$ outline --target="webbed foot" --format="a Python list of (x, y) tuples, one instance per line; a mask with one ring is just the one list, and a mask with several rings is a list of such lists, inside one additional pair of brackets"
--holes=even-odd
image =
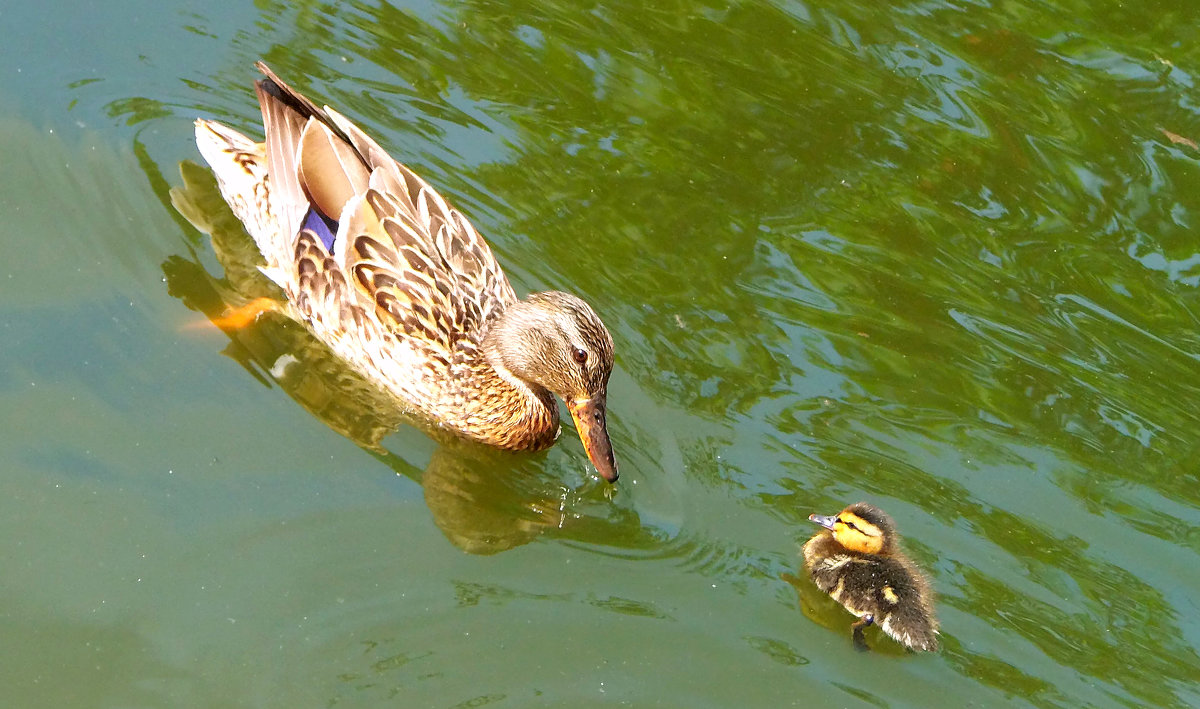
[(870, 649), (865, 640), (864, 632), (864, 628), (873, 624), (874, 620), (872, 615), (869, 614), (864, 616), (852, 625), (852, 636), (855, 649), (861, 652), (867, 651)]
[(222, 317), (211, 320), (212, 324), (221, 329), (240, 329), (254, 322), (261, 315), (266, 312), (278, 310), (280, 305), (278, 301), (265, 297), (259, 297), (237, 308), (230, 308)]

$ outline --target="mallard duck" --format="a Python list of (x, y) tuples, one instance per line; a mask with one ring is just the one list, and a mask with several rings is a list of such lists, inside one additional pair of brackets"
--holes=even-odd
[(902, 552), (894, 521), (881, 509), (860, 501), (847, 507), (835, 516), (811, 515), (808, 519), (824, 527), (803, 546), (804, 564), (816, 585), (860, 619), (852, 625), (855, 647), (866, 649), (863, 628), (877, 622), (886, 634), (910, 649), (932, 651), (938, 648), (938, 625), (933, 608), (933, 596), (930, 585), (921, 569)]
[(564, 399), (592, 464), (606, 480), (616, 481), (618, 472), (606, 424), (607, 384), (613, 364), (613, 340), (591, 306), (576, 296), (556, 291), (539, 292), (519, 300), (488, 246), (467, 219), (418, 176), (393, 158), (354, 124), (331, 108), (319, 108), (259, 62), (255, 65), (267, 78), (254, 82), (267, 138), (260, 144), (219, 123), (201, 118), (195, 122), (198, 148), (215, 173), (223, 196), (248, 231), (266, 260), (261, 270), (282, 289), (287, 301), (272, 306), (304, 323), (341, 358), (396, 398), (407, 411), (461, 436), (507, 450), (538, 450), (552, 445), (560, 431), (555, 395)]

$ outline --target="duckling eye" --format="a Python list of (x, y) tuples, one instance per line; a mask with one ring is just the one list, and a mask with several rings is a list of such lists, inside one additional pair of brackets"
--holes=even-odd
[(572, 355), (574, 360), (577, 364), (582, 365), (586, 363), (588, 358), (588, 353), (584, 350), (580, 348), (574, 348)]

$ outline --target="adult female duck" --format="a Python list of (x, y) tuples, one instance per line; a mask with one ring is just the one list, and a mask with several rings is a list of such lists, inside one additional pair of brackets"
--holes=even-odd
[(266, 77), (255, 84), (264, 122), (266, 140), (260, 144), (221, 124), (203, 119), (195, 121), (198, 147), (216, 175), (223, 197), (248, 230), (266, 260), (263, 272), (282, 288), (288, 302), (271, 305), (304, 323), (345, 361), (392, 394), (410, 411), (462, 436), (504, 449), (535, 450), (551, 446), (560, 431), (555, 394), (565, 399), (591, 462), (605, 479), (615, 482), (618, 472), (606, 426), (607, 384), (613, 363), (613, 338), (589, 305), (575, 296), (553, 290), (518, 299), (487, 244), (467, 220), (417, 175), (387, 155), (377, 143), (334, 109), (317, 107), (259, 62), (256, 66)]

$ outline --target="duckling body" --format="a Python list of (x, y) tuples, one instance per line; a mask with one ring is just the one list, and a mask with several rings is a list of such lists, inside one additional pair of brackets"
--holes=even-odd
[(260, 144), (217, 122), (201, 119), (196, 122), (197, 145), (216, 175), (223, 196), (257, 244), (267, 263), (260, 269), (282, 289), (287, 299), (278, 309), (305, 324), (340, 357), (374, 383), (394, 395), (404, 409), (457, 434), (501, 449), (536, 450), (554, 444), (560, 428), (555, 393), (566, 401), (591, 462), (609, 482), (617, 478), (617, 468), (606, 426), (606, 387), (613, 363), (613, 339), (588, 303), (568, 293), (549, 291), (518, 299), (487, 244), (466, 219), (411, 170), (390, 157), (375, 141), (332, 108), (321, 108), (283, 82), (261, 62), (257, 66), (267, 77), (255, 83), (267, 138)]
[(932, 590), (921, 569), (901, 551), (893, 519), (880, 509), (866, 503), (854, 503), (835, 516), (810, 515), (810, 520), (824, 527), (802, 547), (805, 566), (816, 585), (860, 619), (852, 626), (855, 646), (866, 649), (862, 633), (864, 626), (877, 622), (886, 634), (910, 649), (932, 651), (937, 649), (938, 623), (934, 614)]

